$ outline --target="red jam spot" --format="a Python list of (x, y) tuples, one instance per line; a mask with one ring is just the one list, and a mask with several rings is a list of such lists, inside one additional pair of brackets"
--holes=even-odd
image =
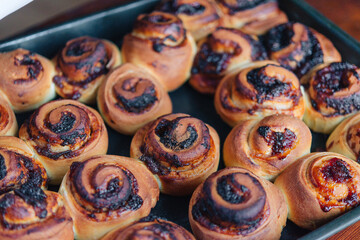
[(266, 126), (260, 126), (257, 131), (265, 140), (269, 146), (272, 146), (272, 156), (276, 155), (281, 154), (286, 150), (292, 148), (297, 138), (294, 132), (286, 128), (284, 132), (275, 132), (270, 129), (270, 127)]

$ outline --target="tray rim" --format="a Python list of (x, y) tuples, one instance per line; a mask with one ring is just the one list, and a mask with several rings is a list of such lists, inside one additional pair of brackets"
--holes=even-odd
[[(113, 15), (139, 6), (145, 3), (150, 3), (160, 1), (158, 0), (127, 0), (114, 7), (108, 8), (80, 17), (69, 20), (30, 32), (26, 30), (11, 37), (0, 40), (0, 50), (9, 47), (14, 46), (25, 41), (30, 41), (33, 39), (66, 29), (71, 28), (75, 25), (79, 25), (88, 21), (91, 21)], [(343, 214), (329, 222), (299, 238), (301, 240), (326, 239), (330, 237), (351, 225), (359, 221), (360, 221), (360, 206), (359, 206)], [(313, 18), (328, 31), (334, 33), (342, 42), (346, 42), (346, 44), (355, 49), (360, 53), (360, 42), (355, 39), (310, 5), (304, 0), (279, 0), (278, 2), (287, 1), (304, 10)]]

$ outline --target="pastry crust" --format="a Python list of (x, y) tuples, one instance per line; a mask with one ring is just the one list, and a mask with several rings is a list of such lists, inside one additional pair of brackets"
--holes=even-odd
[(56, 75), (53, 79), (56, 86), (56, 92), (63, 98), (77, 100), (84, 103), (89, 104), (95, 103), (98, 88), (104, 79), (107, 73), (121, 63), (121, 58), (119, 49), (115, 44), (107, 40), (86, 36), (82, 36), (68, 41), (63, 49), (60, 50), (53, 60), (56, 67)]
[(43, 105), (32, 114), (29, 120), (22, 125), (19, 131), (19, 137), (24, 140), (29, 147), (35, 152), (36, 157), (45, 167), (50, 180), (52, 184), (59, 184), (72, 163), (76, 161), (82, 161), (91, 156), (106, 153), (108, 148), (108, 134), (104, 123), (99, 113), (93, 109), (75, 100), (56, 100)]
[(136, 66), (130, 63), (125, 63), (108, 74), (106, 78), (99, 89), (97, 100), (99, 110), (107, 124), (117, 131), (124, 134), (132, 135), (140, 128), (149, 122), (161, 116), (172, 112), (172, 102), (167, 92), (157, 80), (147, 72)]
[(0, 96), (0, 136), (15, 136), (18, 132), (18, 124), (14, 113), (9, 104), (7, 100), (2, 97), (1, 98), (1, 93)]
[(148, 215), (158, 200), (159, 196), (159, 189), (155, 178), (141, 162), (131, 158), (109, 155), (100, 155), (90, 158), (83, 162), (77, 162), (73, 163), (70, 169), (66, 174), (60, 186), (59, 193), (63, 196), (74, 222), (74, 226), (75, 238), (81, 240), (99, 239), (112, 230), (118, 227), (125, 227), (142, 218)]
[(215, 3), (211, 0), (163, 0), (156, 9), (159, 11), (171, 13), (177, 15), (182, 21), (185, 27), (191, 34), (194, 38), (196, 42), (197, 41), (205, 37), (209, 34), (213, 32), (219, 24), (219, 16), (217, 8)]
[(356, 206), (360, 203), (360, 168), (356, 162), (336, 153), (319, 152), (309, 154), (301, 158), (288, 168), (276, 179), (275, 184), (281, 189), (285, 196), (289, 210), (288, 218), (299, 226), (308, 229), (314, 229), (331, 220), (348, 210)]
[(132, 139), (130, 150), (130, 156), (143, 161), (156, 177), (160, 185), (160, 191), (163, 193), (176, 196), (181, 196), (191, 194), (197, 186), (218, 168), (220, 151), (220, 142), (218, 134), (212, 127), (197, 119), (186, 114), (179, 113), (177, 114), (171, 114), (163, 116), (139, 129)]
[(192, 69), (192, 74), (189, 82), (198, 92), (209, 94), (214, 94), (217, 86), (222, 78), (233, 71), (253, 61), (266, 60), (267, 56), (265, 49), (257, 37), (246, 34), (239, 30), (228, 28), (219, 27), (219, 28), (205, 39), (198, 43), (198, 48), (199, 50), (195, 58)]
[(148, 220), (145, 218), (136, 223), (133, 224), (125, 228), (120, 228), (116, 229), (104, 236), (101, 240), (128, 240), (135, 239), (139, 240), (146, 239), (160, 239), (183, 240), (195, 240), (194, 236), (189, 232), (181, 226), (169, 221), (158, 219)]
[(183, 25), (181, 20), (176, 16), (172, 14), (155, 11), (149, 14), (141, 14), (136, 20), (132, 33), (128, 34), (124, 37), (122, 48), (122, 57), (124, 62), (130, 62), (148, 71), (160, 81), (167, 91), (172, 91), (183, 85), (189, 76), (194, 57), (196, 53), (196, 44), (190, 33), (187, 32)]
[(44, 103), (49, 101), (55, 97), (55, 87), (52, 81), (55, 71), (54, 66), (50, 60), (40, 55), (24, 49), (17, 49), (9, 52), (0, 53), (0, 93), (9, 103), (14, 111), (18, 113), (19, 112), (29, 111), (35, 109)]
[(260, 61), (252, 63), (245, 67), (225, 76), (221, 81), (216, 91), (214, 100), (215, 102), (215, 108), (217, 112), (224, 121), (231, 126), (234, 126), (241, 121), (249, 119), (261, 119), (266, 116), (277, 114), (291, 115), (296, 117), (302, 119), (305, 110), (303, 97), (301, 92), (300, 83), (295, 74), (273, 61)]
[(224, 169), (212, 174), (209, 178), (196, 189), (190, 201), (189, 214), (189, 220), (196, 239), (219, 240), (232, 239), (236, 240), (249, 239), (253, 240), (258, 239), (279, 239), (283, 228), (286, 223), (287, 213), (287, 209), (284, 197), (280, 190), (270, 182), (255, 175), (246, 169), (234, 167)]
[(63, 200), (60, 194), (54, 192), (42, 190), (33, 186), (27, 186), (26, 189), (20, 189), (0, 195), (0, 204), (2, 208), (0, 219), (0, 239), (5, 240), (11, 240), (15, 239), (22, 240), (74, 240), (73, 226), (73, 222), (66, 208), (65, 208)]
[(356, 66), (352, 64), (340, 62), (322, 64), (315, 68), (301, 79), (301, 83), (305, 86), (304, 98), (305, 102), (305, 108), (304, 121), (313, 131), (328, 134), (330, 134), (340, 122), (359, 111), (360, 107), (360, 69)]
[(269, 180), (274, 180), (281, 172), (298, 159), (310, 152), (312, 137), (310, 130), (301, 120), (292, 116), (284, 115), (272, 115), (260, 120), (247, 120), (242, 122), (235, 126), (226, 138), (223, 149), (223, 156), (226, 167), (234, 166), (246, 168), (258, 176), (263, 177)]

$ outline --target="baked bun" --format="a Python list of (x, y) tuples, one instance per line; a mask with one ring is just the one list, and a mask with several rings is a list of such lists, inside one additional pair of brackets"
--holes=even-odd
[(101, 86), (100, 86), (97, 99), (100, 112), (107, 124), (117, 131), (124, 134), (133, 134), (141, 127), (147, 123), (165, 114), (168, 114), (172, 112), (172, 102), (167, 92), (159, 82), (147, 72), (136, 66), (130, 63), (125, 63), (108, 74)]
[(287, 115), (272, 115), (260, 120), (255, 119), (243, 121), (234, 127), (226, 139), (223, 148), (223, 156), (226, 167), (234, 166), (246, 168), (258, 176), (264, 177), (269, 180), (273, 180), (286, 168), (299, 158), (309, 153), (311, 148), (312, 136), (309, 128), (300, 119)]
[(360, 133), (359, 135), (360, 129), (360, 113), (358, 113), (348, 118), (339, 124), (331, 134), (328, 139), (326, 143), (326, 147), (327, 151), (339, 153), (344, 155), (347, 157), (360, 163)]
[(219, 17), (215, 3), (211, 0), (163, 0), (156, 9), (159, 11), (166, 12), (174, 14), (178, 16), (182, 21), (185, 27), (191, 34), (194, 38), (197, 41), (205, 37), (209, 34), (213, 32), (219, 24)]
[(34, 154), (31, 149), (27, 146), (25, 142), (18, 138), (10, 136), (1, 136), (0, 139), (0, 195), (15, 189), (17, 189), (24, 185), (28, 187), (39, 187), (45, 189), (47, 184), (47, 177), (46, 170), (40, 162), (34, 158)]
[(205, 39), (199, 42), (198, 48), (199, 50), (195, 58), (192, 70), (192, 74), (189, 83), (198, 91), (202, 93), (214, 94), (217, 86), (222, 78), (227, 74), (239, 67), (254, 61), (263, 60), (267, 59), (267, 55), (265, 49), (257, 37), (246, 34), (239, 30), (219, 27), (219, 28)]
[(14, 136), (17, 134), (18, 130), (18, 124), (14, 113), (12, 109), (7, 100), (2, 97), (1, 98), (1, 93), (0, 95), (0, 136)]
[(68, 170), (72, 162), (77, 161), (82, 161), (88, 157), (100, 154), (106, 154), (108, 146), (108, 134), (104, 123), (99, 113), (79, 102), (74, 100), (58, 100), (44, 104), (31, 115), (30, 119), (25, 122), (21, 127), (19, 131), (19, 137), (24, 140), (29, 147), (35, 152), (36, 157), (45, 167), (50, 180), (52, 184), (59, 184), (62, 178)]
[(300, 78), (310, 71), (310, 70), (319, 64), (328, 62), (341, 61), (341, 56), (337, 49), (334, 46), (331, 41), (324, 36), (313, 29), (297, 22), (289, 22), (277, 26), (268, 31), (268, 32), (264, 37), (264, 44), (268, 52), (269, 58), (280, 63), (283, 66), (292, 71)]
[(191, 35), (186, 31), (180, 18), (172, 14), (155, 11), (149, 14), (141, 14), (135, 22), (133, 31), (125, 36), (123, 40), (122, 51), (123, 62), (130, 62), (138, 66), (147, 70), (161, 82), (167, 91), (171, 91), (176, 89), (184, 83), (190, 75), (191, 66), (196, 52), (196, 45)]
[(217, 132), (210, 126), (198, 119), (185, 114), (180, 113), (176, 114), (171, 114), (163, 116), (139, 129), (131, 141), (130, 156), (142, 160), (158, 180), (160, 185), (160, 191), (166, 194), (178, 196), (191, 194), (197, 186), (211, 174), (217, 170), (219, 162), (220, 141)]
[(304, 101), (305, 99), (305, 108), (304, 121), (313, 131), (328, 134), (330, 134), (341, 121), (360, 110), (360, 69), (355, 65), (347, 63), (336, 62), (334, 63), (328, 63), (320, 65), (301, 79), (301, 83), (305, 85)]
[(65, 176), (60, 187), (59, 192), (64, 198), (74, 222), (74, 226), (75, 238), (79, 240), (85, 239), (88, 240), (101, 238), (110, 231), (118, 227), (125, 227), (142, 218), (148, 215), (158, 200), (159, 196), (159, 189), (155, 178), (142, 163), (134, 159), (124, 157), (108, 155), (100, 155), (90, 158), (83, 162), (74, 162)]
[(144, 240), (148, 239), (161, 240), (195, 240), (194, 236), (182, 227), (172, 222), (157, 218), (154, 219), (148, 218), (143, 219), (138, 222), (131, 225), (125, 228), (116, 229), (104, 236), (101, 240)]
[(57, 193), (49, 191), (44, 191), (39, 188), (33, 187), (25, 187), (0, 195), (0, 239), (5, 240), (40, 240), (44, 239), (55, 240), (74, 240), (73, 225), (72, 219), (64, 205), (61, 195)]
[(218, 8), (219, 8), (221, 17), (220, 21), (220, 25), (227, 27), (240, 29), (248, 34), (261, 35), (268, 31), (270, 29), (280, 24), (288, 22), (286, 14), (279, 9), (277, 0), (262, 0), (258, 1), (250, 0), (216, 0)]
[(286, 223), (287, 213), (287, 209), (284, 197), (280, 190), (270, 182), (255, 175), (246, 169), (233, 167), (224, 169), (212, 174), (209, 178), (196, 189), (190, 201), (189, 212), (189, 219), (193, 232), (197, 239), (215, 240), (266, 239), (279, 239), (283, 228)]
[(56, 92), (63, 98), (77, 100), (87, 104), (95, 102), (98, 88), (106, 75), (109, 71), (121, 63), (120, 51), (115, 44), (107, 40), (86, 36), (82, 36), (68, 41), (63, 49), (60, 50), (53, 60), (56, 66), (56, 75), (53, 80), (56, 86)]
[(8, 52), (0, 53), (0, 93), (4, 98), (8, 100), (12, 108), (16, 112), (20, 112), (29, 111), (35, 109), (44, 103), (49, 101), (55, 97), (55, 87), (52, 81), (55, 71), (54, 66), (50, 60), (42, 56), (24, 49), (18, 49)]
[(304, 102), (300, 87), (300, 83), (295, 74), (273, 61), (259, 61), (252, 64), (231, 74), (225, 76), (220, 83), (215, 94), (215, 107), (217, 112), (225, 122), (231, 126), (234, 126), (242, 120), (253, 119), (261, 119), (266, 116), (277, 114), (291, 115), (296, 117), (302, 119), (304, 112)]
[(319, 152), (309, 154), (303, 157), (290, 166), (276, 179), (275, 184), (281, 189), (285, 196), (288, 205), (289, 213), (288, 218), (300, 227), (308, 229), (314, 229), (331, 220), (348, 210), (359, 205), (360, 201), (360, 168), (358, 164), (342, 155), (334, 153)]

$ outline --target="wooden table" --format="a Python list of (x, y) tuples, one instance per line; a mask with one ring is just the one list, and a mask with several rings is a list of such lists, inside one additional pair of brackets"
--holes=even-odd
[[(360, 0), (305, 0), (310, 4), (352, 36), (360, 41)], [(94, 0), (81, 7), (72, 10), (55, 18), (49, 20), (44, 23), (29, 30), (30, 31), (43, 27), (48, 26), (89, 14), (102, 9), (113, 7), (121, 3), (130, 2), (127, 0)], [(358, 222), (328, 239), (331, 240), (352, 240), (359, 239), (360, 231), (360, 222)]]

